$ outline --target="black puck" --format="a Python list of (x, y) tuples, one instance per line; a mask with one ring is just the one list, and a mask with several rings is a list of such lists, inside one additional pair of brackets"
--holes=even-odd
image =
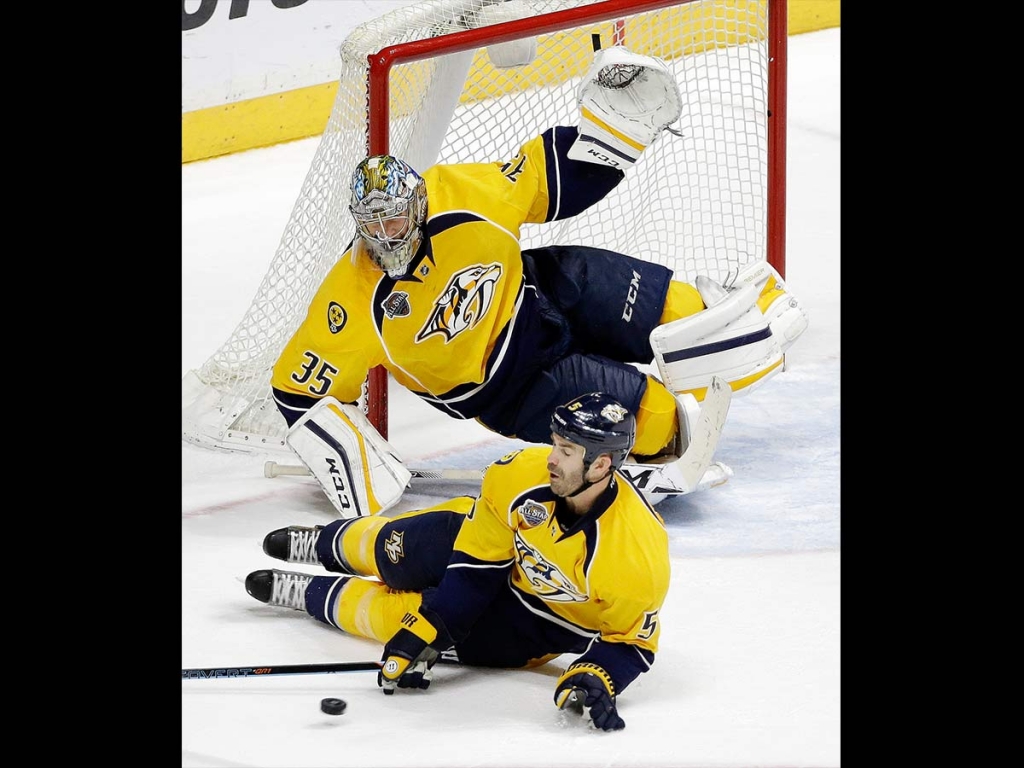
[(340, 715), (345, 712), (347, 705), (345, 701), (339, 698), (325, 698), (321, 700), (320, 705), (321, 711), (330, 715)]

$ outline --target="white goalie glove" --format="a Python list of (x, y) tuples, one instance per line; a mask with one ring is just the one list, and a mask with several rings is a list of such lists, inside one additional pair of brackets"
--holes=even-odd
[(358, 407), (341, 403), (331, 396), (320, 401), (292, 426), (286, 437), (287, 443), (311, 472), (343, 519), (377, 514), (393, 506), (400, 498), (411, 479), (411, 474), (388, 442), (384, 440)]
[(663, 61), (653, 57), (636, 54), (620, 45), (596, 51), (592, 66), (582, 80), (576, 97), (581, 114), (578, 138), (568, 152), (569, 158), (610, 166), (624, 170), (636, 162), (645, 148), (655, 141), (664, 129), (679, 119), (682, 103), (679, 87), (671, 71)]

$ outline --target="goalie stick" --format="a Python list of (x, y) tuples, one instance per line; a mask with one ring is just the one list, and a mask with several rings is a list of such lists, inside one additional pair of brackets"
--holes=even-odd
[[(483, 470), (439, 469), (434, 470), (428, 469), (410, 469), (413, 479), (443, 480), (459, 482), (479, 482), (482, 478)], [(264, 466), (264, 477), (271, 478), (281, 476), (311, 476), (310, 470), (304, 465), (296, 465), (280, 464), (274, 461), (267, 461)]]
[[(731, 402), (732, 391), (725, 379), (715, 376), (708, 387), (698, 417), (689, 437), (688, 447), (678, 460), (659, 464), (644, 464), (625, 462), (620, 468), (640, 490), (652, 495), (683, 495), (715, 487), (724, 483), (732, 476), (732, 470), (723, 463), (712, 461)], [(410, 469), (413, 479), (465, 482), (481, 482), (484, 470), (439, 469)], [(264, 467), (265, 477), (271, 478), (284, 475), (309, 476), (311, 472), (303, 465), (289, 465), (267, 460)]]

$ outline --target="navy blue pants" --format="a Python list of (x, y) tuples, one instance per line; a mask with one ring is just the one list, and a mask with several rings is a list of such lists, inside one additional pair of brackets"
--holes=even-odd
[(630, 363), (650, 364), (654, 356), (648, 337), (661, 318), (672, 275), (668, 268), (608, 250), (584, 246), (553, 246), (524, 251), (522, 255), (528, 288), (508, 357), (500, 371), (482, 392), (478, 419), (488, 428), (503, 435), (537, 443), (550, 443), (550, 418), (554, 408), (582, 394), (603, 390), (636, 414), (647, 385), (647, 376)]

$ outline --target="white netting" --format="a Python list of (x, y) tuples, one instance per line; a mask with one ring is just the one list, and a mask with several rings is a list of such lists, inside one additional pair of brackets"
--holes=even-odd
[[(656, 10), (625, 15), (616, 21), (586, 22), (536, 37), (536, 58), (526, 66), (495, 68), (487, 48), (397, 64), (390, 73), (390, 151), (420, 170), (434, 163), (485, 162), (511, 158), (521, 144), (552, 125), (577, 125), (576, 87), (593, 58), (592, 35), (599, 34), (602, 48), (619, 42), (640, 54), (658, 56), (670, 65), (680, 85), (684, 105), (680, 121), (648, 148), (620, 185), (604, 201), (569, 221), (523, 227), (522, 247), (579, 243), (608, 248), (671, 267), (679, 279), (691, 280), (701, 273), (720, 279), (732, 268), (766, 256), (768, 211), (768, 0), (687, 0)], [(342, 70), (333, 110), (272, 263), (243, 319), (221, 349), (183, 380), (183, 438), (194, 443), (230, 449), (283, 449), (286, 425), (269, 396), (270, 371), (281, 349), (300, 323), (314, 292), (353, 237), (354, 223), (347, 210), (350, 173), (367, 152), (367, 56), (394, 45), (436, 37), (504, 20), (491, 0), (434, 0), (398, 9), (356, 29), (341, 46)], [(497, 9), (524, 18), (588, 6), (597, 11), (609, 4), (595, 0), (515, 0)]]

